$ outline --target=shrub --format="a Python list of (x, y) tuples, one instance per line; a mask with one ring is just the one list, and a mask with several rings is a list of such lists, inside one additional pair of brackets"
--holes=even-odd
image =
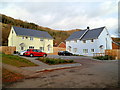
[(99, 56), (93, 57), (94, 59), (105, 60), (112, 60), (114, 58), (112, 56), (106, 55), (104, 56)]
[(69, 63), (73, 63), (75, 61), (71, 60), (66, 60), (59, 58), (60, 59), (50, 58), (39, 58), (37, 59), (43, 62), (51, 65), (52, 64), (56, 64)]

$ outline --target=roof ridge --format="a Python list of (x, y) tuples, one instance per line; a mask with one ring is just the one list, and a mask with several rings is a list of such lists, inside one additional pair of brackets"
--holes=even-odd
[(34, 29), (25, 28), (21, 27), (13, 26), (13, 28), (16, 27), (16, 28), (20, 28), (29, 30), (33, 30), (42, 32), (46, 32), (47, 31), (42, 31)]

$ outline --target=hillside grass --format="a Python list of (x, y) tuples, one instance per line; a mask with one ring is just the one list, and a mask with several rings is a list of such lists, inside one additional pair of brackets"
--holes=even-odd
[(46, 27), (40, 26), (34, 23), (29, 22), (20, 20), (19, 19), (15, 19), (11, 17), (1, 14), (0, 14), (2, 17), (2, 24), (0, 21), (0, 25), (2, 28), (2, 45), (7, 46), (8, 44), (8, 36), (10, 32), (11, 26), (15, 26), (25, 28), (37, 30), (44, 31), (48, 32), (54, 39), (54, 44), (58, 44), (57, 45), (61, 42), (65, 41), (73, 32), (81, 30), (79, 29), (75, 29), (67, 31), (61, 30), (56, 30)]
[(0, 57), (2, 57), (2, 63), (8, 64), (11, 65), (18, 67), (26, 67), (33, 66), (37, 66), (37, 65), (24, 58), (14, 55), (12, 55), (0, 54)]

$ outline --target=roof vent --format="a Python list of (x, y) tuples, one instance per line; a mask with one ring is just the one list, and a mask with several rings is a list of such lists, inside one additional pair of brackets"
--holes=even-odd
[(87, 27), (88, 31), (90, 29), (88, 25)]

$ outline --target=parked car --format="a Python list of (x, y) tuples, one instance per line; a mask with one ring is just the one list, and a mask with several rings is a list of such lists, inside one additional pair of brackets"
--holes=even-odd
[(58, 55), (62, 55), (67, 56), (73, 55), (73, 54), (67, 51), (60, 51), (59, 50)]
[(17, 54), (23, 56), (26, 51), (27, 53), (27, 50), (25, 50), (20, 52)]
[(23, 55), (32, 57), (35, 56), (41, 56), (46, 57), (47, 55), (47, 53), (40, 51), (42, 50), (34, 49), (28, 49), (26, 53), (25, 51), (25, 54)]

